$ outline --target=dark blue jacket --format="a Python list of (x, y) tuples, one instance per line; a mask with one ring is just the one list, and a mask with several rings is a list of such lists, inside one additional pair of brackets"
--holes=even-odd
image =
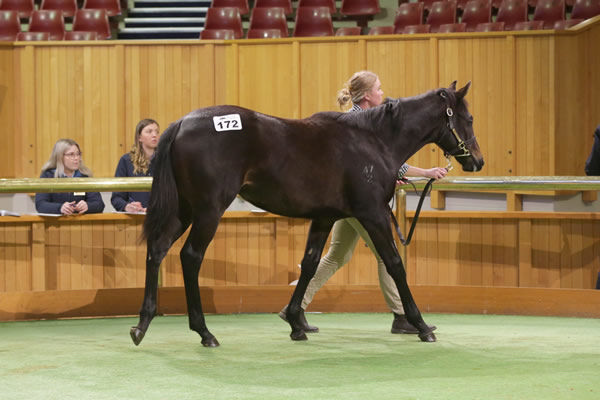
[(590, 154), (585, 164), (585, 171), (586, 175), (593, 176), (600, 176), (600, 124), (596, 129), (594, 135), (594, 141), (592, 149)]
[[(114, 192), (111, 197), (111, 202), (116, 211), (125, 211), (125, 206), (130, 203), (136, 201), (140, 202), (144, 208), (148, 207), (150, 192)], [(130, 157), (130, 152), (121, 157), (117, 166), (115, 174), (115, 177), (127, 177), (152, 176), (150, 168), (146, 174), (134, 174), (133, 170), (134, 170), (133, 164)]]
[[(63, 203), (76, 201), (85, 200), (88, 206), (88, 211), (85, 213), (102, 213), (105, 206), (102, 200), (100, 193), (96, 192), (86, 192), (78, 193), (71, 192), (67, 193), (36, 193), (35, 200), (36, 209), (38, 213), (61, 214), (60, 210)], [(54, 178), (55, 169), (45, 170), (41, 175), (40, 178)], [(77, 170), (72, 177), (87, 177), (87, 175), (82, 174)]]

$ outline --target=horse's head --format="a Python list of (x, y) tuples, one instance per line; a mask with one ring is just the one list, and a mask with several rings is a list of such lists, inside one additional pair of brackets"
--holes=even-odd
[(456, 90), (456, 80), (446, 89), (439, 89), (437, 93), (445, 110), (445, 116), (446, 122), (445, 126), (441, 131), (436, 141), (437, 144), (444, 150), (446, 157), (454, 156), (462, 166), (464, 171), (476, 172), (482, 169), (484, 162), (482, 155), (473, 130), (473, 118), (468, 109), (467, 104), (464, 98), (472, 82), (468, 82), (463, 88)]

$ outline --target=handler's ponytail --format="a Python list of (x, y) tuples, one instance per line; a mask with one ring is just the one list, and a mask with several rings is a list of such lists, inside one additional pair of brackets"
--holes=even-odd
[(351, 78), (345, 83), (343, 88), (338, 92), (337, 101), (341, 109), (347, 106), (351, 102), (354, 104), (359, 104), (362, 100), (367, 92), (372, 88), (378, 78), (376, 74), (370, 71), (365, 70), (359, 71), (353, 74)]

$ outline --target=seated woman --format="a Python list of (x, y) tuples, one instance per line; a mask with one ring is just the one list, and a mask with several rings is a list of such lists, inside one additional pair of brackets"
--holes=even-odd
[[(60, 214), (66, 215), (90, 213), (101, 213), (104, 209), (104, 204), (99, 192), (70, 192), (68, 193), (37, 193), (35, 197), (35, 203), (37, 212), (41, 213)], [(87, 177), (92, 176), (91, 170), (85, 166), (82, 160), (80, 147), (73, 139), (60, 139), (55, 144), (51, 155), (49, 159), (42, 168), (41, 178)]]
[[(159, 126), (157, 122), (151, 119), (143, 119), (137, 124), (135, 132), (135, 142), (130, 152), (122, 156), (116, 168), (115, 177), (129, 177), (152, 176), (150, 168), (150, 161), (158, 144), (159, 134)], [(115, 210), (136, 213), (146, 212), (149, 200), (149, 192), (113, 192), (111, 198), (111, 202)]]

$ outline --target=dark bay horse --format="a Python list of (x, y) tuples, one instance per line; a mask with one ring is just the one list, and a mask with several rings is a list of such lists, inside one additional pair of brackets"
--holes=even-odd
[(312, 219), (301, 269), (301, 275), (290, 302), (287, 315), (293, 340), (307, 340), (298, 322), (301, 301), (310, 280), (314, 274), (327, 238), (335, 220), (354, 216), (364, 226), (397, 286), (408, 321), (417, 328), (421, 341), (432, 342), (437, 339), (422, 318), (407, 284), (405, 270), (392, 236), (389, 202), (394, 192), (398, 170), (407, 159), (428, 143), (436, 143), (448, 155), (456, 157), (466, 171), (479, 171), (483, 165), (483, 159), (473, 132), (472, 119), (464, 99), (471, 83), (457, 91), (455, 82), (448, 88), (442, 88), (411, 98), (389, 99), (378, 107), (353, 113), (324, 112), (299, 120), (277, 118), (235, 106), (215, 106), (194, 111), (169, 126), (162, 136), (153, 163), (154, 175), (149, 205), (143, 232), (147, 245), (145, 293), (138, 325), (131, 328), (130, 334), (136, 346), (141, 342), (156, 311), (159, 266), (171, 246), (191, 224), (190, 233), (180, 253), (183, 272), (190, 328), (200, 334), (203, 346), (214, 347), (220, 345), (205, 324), (197, 279), (204, 254), (226, 209), (238, 194), (260, 208), (283, 216)]

